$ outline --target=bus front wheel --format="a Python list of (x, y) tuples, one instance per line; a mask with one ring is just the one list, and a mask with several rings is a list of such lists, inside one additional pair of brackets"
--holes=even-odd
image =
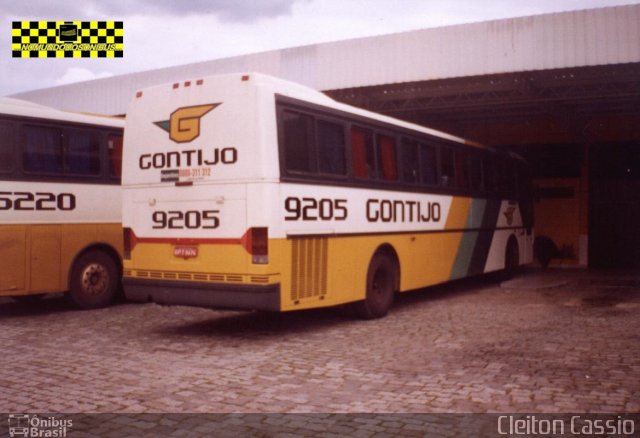
[(372, 319), (384, 317), (388, 312), (392, 305), (396, 287), (396, 269), (395, 264), (392, 259), (383, 253), (380, 252), (375, 254), (370, 263), (367, 273), (366, 295), (365, 299), (354, 304), (355, 310), (358, 316), (364, 319)]
[(112, 257), (101, 251), (94, 250), (87, 252), (79, 257), (74, 264), (71, 272), (69, 298), (73, 305), (81, 309), (90, 309), (103, 307), (111, 303), (117, 295), (119, 280), (118, 269), (115, 262)]

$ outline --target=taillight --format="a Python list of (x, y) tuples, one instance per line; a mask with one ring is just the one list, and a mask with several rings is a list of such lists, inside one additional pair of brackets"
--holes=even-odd
[(252, 256), (252, 264), (268, 264), (268, 227), (254, 227), (249, 229), (245, 236), (244, 243), (245, 248)]

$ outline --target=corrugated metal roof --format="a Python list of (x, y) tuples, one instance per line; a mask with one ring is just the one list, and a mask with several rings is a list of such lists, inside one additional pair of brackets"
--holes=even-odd
[(397, 83), (525, 71), (640, 62), (640, 4), (542, 15), (428, 29), (292, 48), (166, 68), (17, 94), (21, 98), (71, 111), (87, 111), (108, 114), (124, 114), (129, 101), (136, 91), (152, 85), (219, 73), (256, 71), (298, 82), (320, 90), (329, 90)]

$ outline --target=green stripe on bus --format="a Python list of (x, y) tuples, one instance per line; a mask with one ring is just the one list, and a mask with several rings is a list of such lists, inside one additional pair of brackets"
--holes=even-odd
[[(476, 246), (479, 232), (474, 231), (472, 232), (464, 232), (460, 243), (450, 276), (451, 279), (461, 278), (468, 275), (469, 270)], [(487, 201), (484, 199), (473, 199), (466, 222), (465, 227), (474, 229), (481, 228), (484, 220)]]

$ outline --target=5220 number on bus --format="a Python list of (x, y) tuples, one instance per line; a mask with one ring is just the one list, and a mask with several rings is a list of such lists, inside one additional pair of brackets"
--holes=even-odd
[(65, 211), (70, 211), (76, 209), (76, 198), (74, 194), (68, 193), (62, 193), (56, 194), (48, 192), (3, 192), (0, 192), (0, 210), (37, 211), (54, 211), (58, 210)]

